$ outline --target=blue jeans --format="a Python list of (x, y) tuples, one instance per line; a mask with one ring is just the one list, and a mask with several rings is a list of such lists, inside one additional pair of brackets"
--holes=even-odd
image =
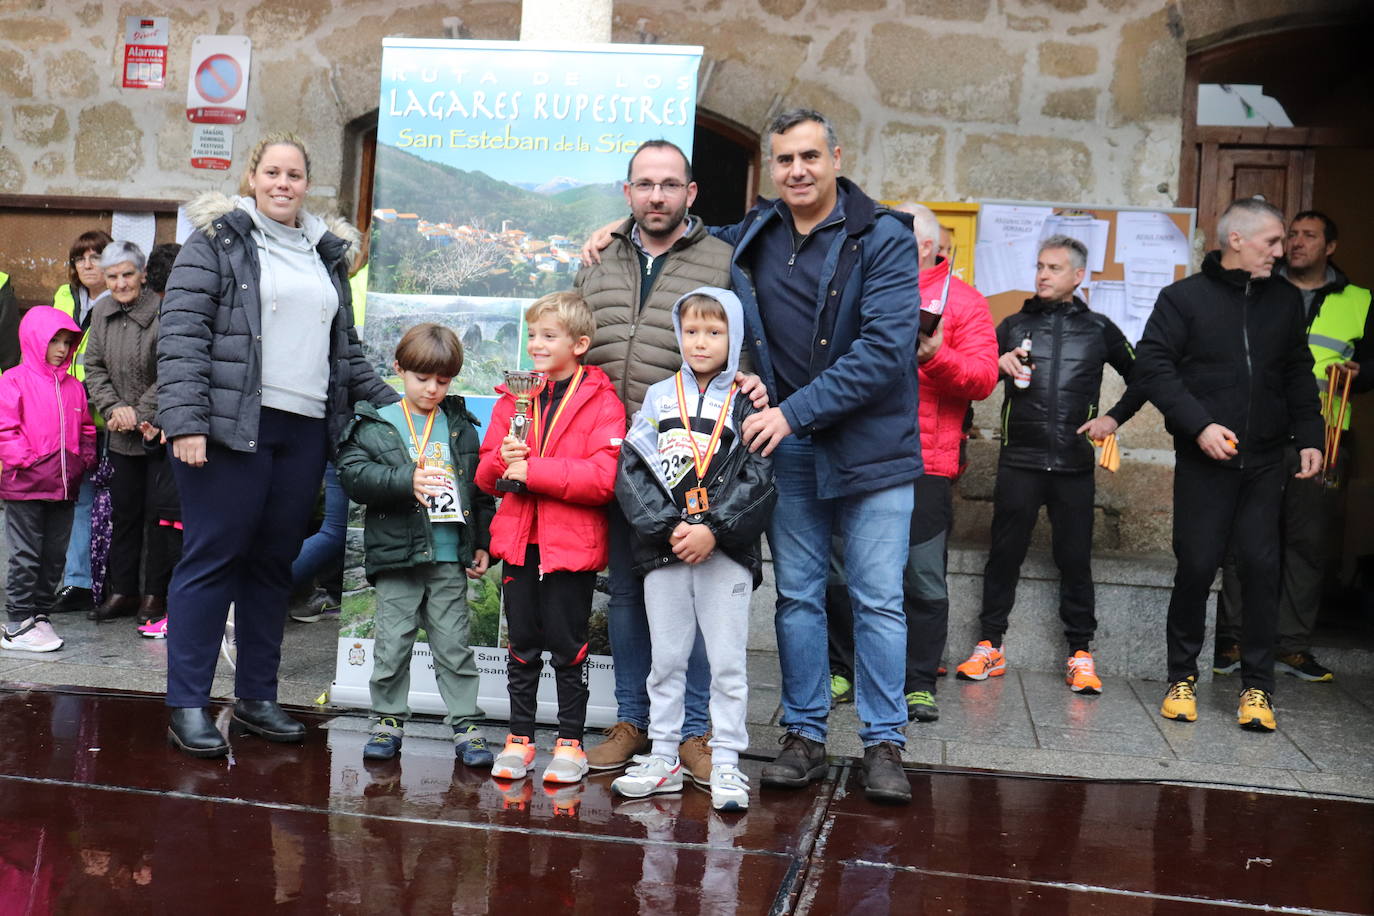
[(293, 588), (300, 588), (321, 573), (342, 561), (345, 544), (349, 501), (340, 484), (335, 466), (331, 461), (325, 464), (323, 480), (324, 488), (324, 516), (318, 531), (306, 539), (292, 565), (291, 571)]
[(88, 473), (82, 479), (77, 497), (62, 579), (62, 585), (88, 589), (92, 588), (91, 541), (91, 515), (94, 496), (94, 488)]
[(854, 619), (856, 708), (863, 726), (858, 733), (865, 748), (886, 741), (905, 746), (906, 707), (903, 694), (906, 650), (906, 623), (903, 607), (903, 573), (907, 558), (913, 488), (910, 482), (877, 491), (836, 499), (820, 499), (816, 494), (814, 448), (810, 441), (787, 437), (772, 455), (778, 499), (769, 530), (778, 595), (775, 619), (782, 677), (783, 726), (789, 731), (824, 743), (830, 702), (825, 595), (832, 530), (841, 538)]
[[(610, 527), (609, 552), (609, 584), (608, 629), (614, 660), (615, 694), (618, 709), (617, 720), (631, 723), (641, 730), (647, 730), (649, 721), (649, 703), (647, 681), (652, 666), (652, 649), (643, 592), (643, 579), (633, 572), (632, 531), (617, 503), (613, 502), (607, 508)], [(688, 664), (682, 739), (703, 735), (709, 731), (709, 704), (710, 670), (701, 633), (698, 629)]]

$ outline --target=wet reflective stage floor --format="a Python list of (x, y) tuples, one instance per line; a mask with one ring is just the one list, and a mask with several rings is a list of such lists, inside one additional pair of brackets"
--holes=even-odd
[[(194, 761), (167, 747), (161, 698), (84, 690), (0, 690), (0, 914), (436, 913), (743, 914), (769, 913), (1192, 914), (1255, 911), (1374, 914), (1374, 804), (1152, 783), (1101, 782), (911, 767), (914, 802), (907, 808), (880, 808), (865, 801), (856, 762), (837, 759), (826, 780), (802, 792), (756, 790), (748, 813), (717, 815), (703, 790), (630, 802), (610, 795), (610, 774), (550, 793), (535, 778), (504, 784), (455, 762), (450, 742), (409, 736), (398, 760), (363, 766), (361, 719), (300, 713), (310, 726), (305, 744), (292, 746), (234, 735), (231, 760)], [(760, 762), (743, 763), (757, 788)]]

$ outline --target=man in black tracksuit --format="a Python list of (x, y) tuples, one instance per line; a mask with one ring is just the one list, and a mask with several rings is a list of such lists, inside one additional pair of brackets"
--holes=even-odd
[[(1046, 505), (1052, 529), (1053, 557), (1060, 571), (1060, 613), (1070, 651), (1065, 680), (1075, 692), (1097, 694), (1102, 689), (1088, 648), (1096, 627), (1091, 562), (1094, 497), (1094, 451), (1090, 440), (1105, 438), (1136, 413), (1145, 398), (1132, 387), (1106, 415), (1097, 415), (1103, 365), (1110, 363), (1123, 378), (1130, 378), (1135, 355), (1122, 333), (1108, 317), (1091, 311), (1074, 293), (1084, 277), (1087, 251), (1080, 241), (1056, 235), (1041, 243), (1036, 272), (1037, 297), (1027, 300), (1021, 311), (1006, 318), (997, 329), (1000, 371), (1007, 377), (1002, 415), (1002, 443), (995, 491), (990, 550), (984, 574), (980, 640), (969, 659), (957, 667), (958, 677), (972, 681), (999, 676), (1007, 669), (1002, 643), (1015, 597), (1019, 574), (1041, 506)], [(1031, 338), (1029, 381), (1024, 389), (1013, 382), (1025, 373), (1023, 339)]]
[(1165, 719), (1196, 720), (1195, 684), (1210, 585), (1230, 543), (1237, 565), (1245, 611), (1241, 640), (1242, 689), (1238, 714), (1240, 726), (1270, 732), (1276, 727), (1271, 701), (1279, 576), (1279, 516), (1284, 484), (1283, 452), (1294, 440), (1300, 452), (1299, 480), (1320, 472), (1322, 429), (1311, 351), (1307, 345), (1302, 296), (1287, 280), (1271, 276), (1275, 259), (1281, 256), (1284, 227), (1281, 213), (1264, 201), (1253, 198), (1235, 201), (1220, 218), (1217, 235), (1221, 248), (1206, 255), (1201, 272), (1162, 289), (1138, 348), (1138, 383), (1163, 414), (1176, 446), (1173, 543), (1178, 567), (1166, 622), (1169, 688), (1160, 710)]

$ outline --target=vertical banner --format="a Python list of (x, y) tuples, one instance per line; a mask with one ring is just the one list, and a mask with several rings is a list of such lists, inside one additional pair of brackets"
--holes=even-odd
[[(648, 45), (547, 46), (521, 43), (387, 38), (383, 47), (364, 349), (379, 373), (399, 387), (391, 367), (395, 345), (406, 328), (427, 320), (442, 323), (457, 331), (465, 349), (465, 366), (450, 391), (464, 395), (470, 410), (486, 424), (504, 369), (531, 368), (524, 347), (523, 311), (536, 297), (573, 287), (583, 241), (595, 228), (628, 215), (622, 187), (630, 155), (644, 140), (665, 138), (691, 154), (700, 47)], [(470, 587), (471, 633), (481, 677), (480, 703), (488, 715), (507, 716), (505, 626), (500, 611), (499, 565)], [(332, 703), (368, 706), (375, 602), (369, 589), (345, 597)], [(589, 726), (611, 725), (617, 714), (603, 590), (592, 605)], [(421, 642), (412, 653), (410, 705), (414, 711), (443, 713), (428, 644)], [(539, 688), (540, 721), (557, 721), (553, 674), (546, 666)]]

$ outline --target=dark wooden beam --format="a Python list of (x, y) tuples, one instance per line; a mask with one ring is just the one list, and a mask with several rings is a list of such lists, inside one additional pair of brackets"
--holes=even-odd
[(103, 212), (107, 211), (175, 213), (182, 201), (135, 198), (77, 196), (6, 194), (0, 194), (0, 209), (51, 210), (63, 210), (89, 212)]

